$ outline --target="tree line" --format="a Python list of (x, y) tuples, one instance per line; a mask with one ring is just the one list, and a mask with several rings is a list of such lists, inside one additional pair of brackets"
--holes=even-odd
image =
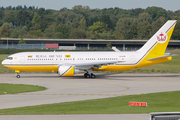
[(171, 39), (180, 40), (180, 10), (174, 11), (176, 12), (171, 11), (158, 7), (148, 7), (145, 9), (140, 8), (125, 10), (127, 9), (122, 9), (117, 7), (113, 8), (97, 9), (92, 9), (88, 6), (77, 5), (71, 9), (63, 8), (59, 10), (45, 9), (32, 6), (26, 7), (28, 6), (20, 6), (14, 7), (10, 6), (5, 8), (0, 6), (0, 37), (21, 38), (38, 38), (69, 39), (148, 39), (168, 20), (174, 19), (178, 21)]

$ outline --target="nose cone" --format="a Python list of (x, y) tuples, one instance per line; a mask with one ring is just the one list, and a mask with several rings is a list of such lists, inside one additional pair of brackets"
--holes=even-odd
[(7, 64), (7, 61), (5, 60), (3, 60), (1, 64), (3, 65)]
[(6, 63), (4, 61), (6, 60), (3, 60), (1, 64), (4, 65)]

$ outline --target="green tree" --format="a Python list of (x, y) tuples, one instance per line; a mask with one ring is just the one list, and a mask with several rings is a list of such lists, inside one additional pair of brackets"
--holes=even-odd
[(72, 25), (73, 28), (78, 28), (80, 24), (80, 17), (79, 19), (78, 17), (74, 19), (71, 25)]
[(106, 45), (107, 49), (111, 49), (112, 47), (111, 43), (109, 43)]
[(96, 34), (97, 33), (106, 33), (106, 31), (102, 23), (103, 22), (98, 21), (100, 22), (97, 22), (93, 23), (93, 25), (89, 27), (89, 31), (90, 31)]
[(23, 26), (22, 29), (22, 35), (23, 35), (28, 33), (28, 29), (27, 26)]
[(60, 39), (64, 38), (64, 35), (60, 32), (55, 32), (57, 33), (53, 33), (55, 34), (53, 35), (55, 39)]
[(145, 12), (148, 12), (152, 18), (153, 21), (157, 20), (158, 18), (162, 16), (163, 17), (167, 17), (167, 14), (165, 9), (158, 7), (150, 7), (146, 8)]
[[(6, 15), (5, 15), (3, 20), (8, 23), (11, 23), (16, 25), (17, 23), (16, 15), (15, 12), (9, 11), (5, 11), (7, 12)], [(8, 12), (9, 12), (9, 13), (8, 14)]]
[(35, 37), (42, 37), (43, 35), (42, 36), (42, 31), (38, 29), (39, 30), (33, 30), (28, 32)]
[(54, 28), (56, 28), (52, 25), (49, 26), (49, 27), (45, 29), (44, 34), (45, 37), (52, 38), (54, 33)]
[(165, 18), (164, 17), (160, 17), (160, 18), (153, 22), (152, 25), (152, 29), (151, 36), (155, 34), (162, 26), (164, 23), (165, 25)]
[(150, 23), (152, 23), (152, 19), (150, 15), (148, 15), (150, 14), (145, 12), (140, 14), (139, 15), (137, 20), (138, 22), (142, 22), (146, 21)]
[(43, 8), (39, 8), (37, 12), (39, 16), (46, 14), (45, 13), (45, 9)]
[(83, 30), (87, 30), (87, 27), (85, 18), (83, 17), (80, 22), (79, 28)]
[(22, 26), (26, 25), (24, 23), (26, 16), (25, 17), (24, 13), (22, 9), (17, 13), (17, 17), (16, 15), (18, 25), (21, 25), (19, 26), (24, 25)]
[(93, 12), (91, 16), (93, 17), (90, 17), (90, 19), (88, 25), (89, 26), (94, 25), (92, 24), (99, 21), (98, 14), (99, 13), (94, 13), (93, 15)]
[(45, 15), (41, 15), (39, 19), (39, 30), (40, 28), (43, 33), (44, 31), (48, 25), (48, 24), (45, 17), (43, 16)]
[(180, 20), (178, 20), (173, 33), (172, 35), (172, 39), (176, 40), (180, 40)]
[(88, 6), (76, 5), (71, 9), (74, 10), (82, 11), (86, 10), (90, 10), (90, 7)]
[(40, 27), (39, 20), (39, 16), (38, 15), (34, 15), (33, 19), (32, 20), (33, 27), (34, 29), (38, 29)]
[(3, 37), (9, 37), (11, 32), (12, 32), (12, 28), (11, 30), (10, 25), (9, 23), (5, 23), (1, 26), (0, 31), (0, 36)]
[(100, 21), (104, 24), (103, 25), (106, 29), (108, 32), (110, 29), (114, 29), (113, 25), (112, 20), (111, 20), (109, 15), (103, 15), (100, 17)]
[(81, 5), (75, 5), (72, 9), (72, 10), (76, 10), (83, 11), (83, 6)]
[(4, 12), (0, 9), (0, 20), (2, 20), (4, 16)]
[(138, 38), (143, 39), (148, 39), (150, 37), (151, 29), (152, 31), (150, 23), (147, 21), (142, 21), (144, 22), (139, 22), (137, 27), (138, 33)]
[(69, 38), (71, 30), (71, 27), (67, 25), (61, 24), (59, 24), (55, 29), (55, 34), (57, 32), (61, 32), (63, 34), (63, 38)]
[(85, 39), (86, 38), (86, 34), (85, 30), (79, 29), (80, 28), (75, 28), (71, 31), (70, 38), (75, 39)]
[(26, 44), (26, 43), (23, 39), (22, 37), (21, 39), (18, 43), (18, 45), (22, 44)]
[(124, 38), (123, 37), (126, 39), (132, 39), (137, 37), (137, 27), (135, 23), (135, 20), (132, 18), (120, 18), (118, 22), (117, 23), (115, 30), (116, 33), (119, 33), (123, 35), (120, 37)]
[(13, 38), (18, 38), (19, 34), (18, 35), (17, 29), (15, 29), (11, 32), (10, 37)]

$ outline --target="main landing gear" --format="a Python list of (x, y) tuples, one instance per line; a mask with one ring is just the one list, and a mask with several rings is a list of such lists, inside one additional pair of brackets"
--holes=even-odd
[(92, 70), (91, 69), (86, 71), (87, 73), (84, 74), (84, 77), (87, 78), (95, 78), (97, 76), (94, 75)]
[(84, 76), (86, 78), (95, 78), (96, 76), (95, 75), (91, 73), (92, 74), (85, 73)]

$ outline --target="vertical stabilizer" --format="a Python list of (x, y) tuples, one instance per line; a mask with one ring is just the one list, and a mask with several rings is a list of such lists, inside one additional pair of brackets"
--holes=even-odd
[(157, 56), (164, 55), (165, 52), (170, 39), (176, 23), (176, 20), (169, 20), (151, 37), (149, 41), (147, 41), (145, 45), (140, 49), (139, 48), (138, 52), (145, 52), (149, 54), (151, 55), (148, 57), (155, 56), (153, 57)]

